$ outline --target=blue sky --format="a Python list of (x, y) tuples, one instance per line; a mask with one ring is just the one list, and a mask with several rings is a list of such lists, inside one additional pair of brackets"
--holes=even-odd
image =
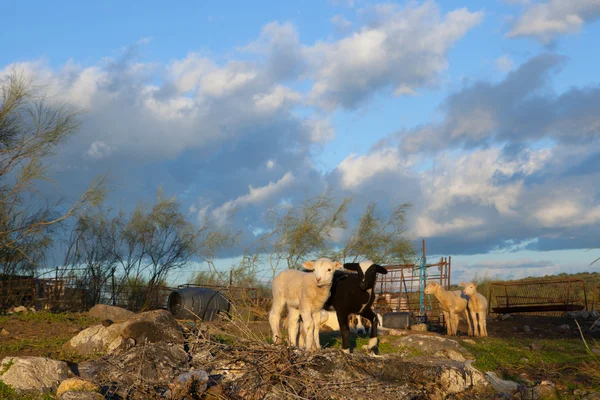
[[(0, 55), (0, 77), (15, 67), (25, 70), (48, 87), (51, 94), (86, 109), (81, 132), (53, 160), (55, 179), (62, 192), (75, 197), (93, 176), (110, 168), (117, 177), (116, 188), (109, 201), (116, 207), (129, 207), (141, 200), (151, 201), (159, 184), (182, 201), (192, 220), (207, 214), (217, 217), (233, 204), (241, 208), (234, 226), (248, 231), (264, 225), (264, 211), (285, 199), (294, 203), (329, 186), (339, 194), (377, 201), (385, 211), (391, 203), (413, 202), (408, 228), (415, 239), (426, 238), (432, 252), (452, 256), (458, 271), (453, 281), (485, 273), (505, 278), (589, 269), (598, 252), (584, 250), (596, 246), (600, 223), (600, 90), (597, 73), (600, 63), (597, 40), (600, 35), (600, 6), (596, 0), (393, 2), (332, 0), (296, 3), (268, 1), (240, 2), (144, 2), (4, 1), (3, 51)], [(232, 261), (226, 258), (217, 264), (226, 268)]]

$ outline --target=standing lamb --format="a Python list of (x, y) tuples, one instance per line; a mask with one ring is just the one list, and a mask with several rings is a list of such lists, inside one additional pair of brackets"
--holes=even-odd
[(280, 331), (280, 320), (283, 309), (287, 304), (288, 312), (288, 333), (290, 345), (298, 346), (298, 320), (301, 315), (304, 327), (302, 334), (306, 334), (305, 338), (305, 348), (311, 350), (320, 348), (319, 338), (320, 312), (329, 297), (334, 272), (342, 267), (341, 262), (334, 262), (327, 258), (321, 258), (315, 261), (308, 261), (303, 263), (303, 267), (308, 270), (312, 270), (312, 273), (295, 270), (285, 270), (278, 274), (273, 281), (272, 287), (273, 301), (269, 316), (272, 333), (275, 343), (280, 343), (282, 339)]
[(462, 293), (469, 298), (468, 303), (468, 309), (470, 313), (473, 324), (474, 335), (486, 337), (487, 333), (486, 321), (488, 309), (488, 300), (481, 294), (476, 291), (477, 284), (473, 282), (469, 283), (465, 283), (461, 282), (460, 285), (464, 288)]
[(340, 327), (342, 338), (342, 348), (344, 352), (349, 353), (349, 338), (350, 330), (348, 320), (349, 314), (357, 314), (363, 316), (371, 322), (370, 340), (367, 346), (367, 350), (372, 350), (377, 344), (377, 326), (379, 321), (371, 307), (375, 299), (374, 288), (376, 280), (376, 273), (387, 274), (387, 270), (383, 267), (368, 260), (357, 263), (348, 263), (344, 264), (344, 268), (348, 270), (356, 271), (356, 273), (351, 273), (337, 272), (331, 291), (331, 295), (324, 307), (327, 310), (335, 309)]
[(467, 323), (470, 336), (471, 334), (471, 326), (469, 320), (469, 314), (467, 308), (467, 300), (460, 295), (462, 291), (445, 291), (439, 283), (431, 281), (426, 287), (424, 293), (427, 294), (433, 294), (438, 300), (446, 321), (447, 331), (448, 335), (456, 335), (459, 321), (459, 314), (463, 312)]

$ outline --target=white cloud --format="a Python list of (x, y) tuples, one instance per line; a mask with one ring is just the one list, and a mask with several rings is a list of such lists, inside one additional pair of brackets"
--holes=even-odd
[(266, 164), (266, 165), (268, 169), (272, 169), (275, 165), (275, 161), (271, 159), (269, 159)]
[(203, 77), (209, 73), (215, 71), (217, 67), (212, 60), (201, 56), (197, 53), (189, 53), (184, 59), (173, 61), (167, 68), (179, 91), (186, 92), (195, 90)]
[(431, 1), (420, 5), (410, 4), (403, 8), (389, 5), (373, 7), (374, 21), (351, 35), (334, 42), (319, 42), (313, 46), (305, 49), (311, 68), (311, 76), (314, 82), (311, 92), (311, 102), (331, 111), (338, 106), (353, 108), (361, 104), (375, 91), (389, 87), (397, 88), (408, 87), (413, 89), (431, 84), (447, 66), (446, 54), (450, 47), (468, 31), (482, 20), (483, 14), (462, 9), (450, 12), (442, 16), (437, 5)]
[(105, 143), (101, 141), (95, 141), (90, 145), (89, 149), (85, 153), (88, 157), (93, 159), (98, 160), (108, 157), (113, 153), (113, 149)]
[(506, 73), (512, 70), (514, 66), (514, 62), (509, 56), (505, 55), (502, 56), (495, 60), (495, 65), (498, 70), (504, 73)]
[(363, 155), (359, 156), (355, 154), (351, 154), (340, 163), (337, 169), (341, 175), (341, 183), (344, 188), (355, 188), (359, 186), (363, 183), (377, 175), (386, 172), (398, 172), (402, 171), (404, 166), (401, 160), (398, 150), (394, 148), (386, 148)]
[(310, 141), (314, 143), (318, 143), (322, 144), (327, 142), (331, 140), (335, 137), (335, 132), (329, 121), (324, 119), (320, 119), (312, 118), (314, 119), (309, 119), (304, 122), (305, 127), (308, 129)]
[(254, 95), (253, 100), (258, 110), (266, 112), (274, 112), (283, 107), (290, 104), (294, 104), (300, 102), (302, 97), (301, 94), (281, 85), (277, 85), (273, 90), (268, 93), (263, 93)]
[(483, 226), (485, 223), (484, 219), (469, 217), (457, 217), (445, 222), (440, 223), (436, 222), (426, 215), (420, 215), (416, 220), (414, 230), (415, 234), (419, 237), (426, 238), (438, 236), (442, 236), (458, 232), (463, 232), (474, 228)]
[(234, 209), (239, 206), (243, 207), (252, 204), (260, 204), (270, 199), (285, 189), (294, 184), (295, 178), (292, 172), (288, 172), (276, 182), (270, 182), (264, 186), (255, 188), (251, 185), (248, 186), (248, 194), (243, 195), (233, 200), (228, 201), (212, 211), (212, 215), (218, 223), (222, 224)]
[(545, 2), (535, 3), (525, 9), (522, 15), (516, 20), (511, 29), (505, 36), (512, 38), (517, 37), (532, 37), (537, 39), (543, 43), (548, 43), (561, 34), (570, 34), (578, 32), (583, 24), (600, 18), (600, 1), (596, 0), (550, 0)]
[(338, 33), (343, 34), (347, 33), (350, 29), (352, 25), (352, 23), (343, 16), (338, 14), (331, 18), (330, 20), (333, 25)]

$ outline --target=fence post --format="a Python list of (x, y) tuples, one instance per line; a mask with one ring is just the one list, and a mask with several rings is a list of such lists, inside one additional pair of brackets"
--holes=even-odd
[(112, 300), (112, 305), (115, 306), (116, 306), (115, 289), (115, 268), (114, 266), (111, 270), (111, 279), (112, 283), (111, 286), (112, 296), (111, 294)]

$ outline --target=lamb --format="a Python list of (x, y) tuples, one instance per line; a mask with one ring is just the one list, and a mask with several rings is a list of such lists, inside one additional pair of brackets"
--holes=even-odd
[(335, 272), (334, 281), (331, 290), (331, 294), (324, 307), (327, 310), (335, 310), (338, 320), (342, 337), (342, 348), (344, 352), (349, 353), (349, 336), (350, 332), (348, 318), (349, 314), (357, 314), (362, 316), (369, 320), (371, 324), (370, 340), (366, 350), (372, 350), (377, 344), (377, 330), (378, 320), (374, 311), (371, 309), (375, 296), (373, 289), (375, 285), (377, 273), (383, 274), (387, 274), (387, 270), (383, 267), (374, 263), (370, 260), (366, 260), (359, 263), (348, 263), (344, 264), (344, 269), (355, 271), (358, 273), (346, 273), (341, 271)]
[(315, 350), (320, 348), (319, 336), (320, 318), (320, 312), (330, 295), (334, 272), (342, 268), (341, 262), (334, 262), (327, 258), (321, 258), (315, 261), (307, 261), (302, 264), (304, 268), (313, 272), (311, 273), (295, 270), (285, 270), (279, 273), (275, 278), (272, 285), (273, 301), (269, 316), (273, 339), (276, 343), (280, 343), (282, 339), (280, 328), (281, 313), (286, 305), (288, 310), (288, 333), (290, 345), (298, 346), (298, 318), (302, 316), (305, 339), (304, 349)]
[(487, 333), (486, 321), (488, 309), (488, 300), (481, 294), (477, 292), (477, 284), (473, 282), (469, 283), (465, 283), (461, 282), (460, 285), (464, 288), (462, 293), (469, 298), (468, 303), (468, 309), (470, 313), (473, 326), (474, 335), (486, 337)]
[(464, 313), (465, 319), (466, 319), (469, 331), (469, 336), (472, 336), (471, 326), (469, 320), (469, 314), (467, 308), (467, 300), (461, 296), (461, 291), (445, 291), (438, 282), (429, 282), (424, 291), (425, 294), (433, 294), (438, 300), (446, 321), (447, 331), (448, 335), (457, 335), (457, 330), (459, 321), (458, 317), (460, 313)]

